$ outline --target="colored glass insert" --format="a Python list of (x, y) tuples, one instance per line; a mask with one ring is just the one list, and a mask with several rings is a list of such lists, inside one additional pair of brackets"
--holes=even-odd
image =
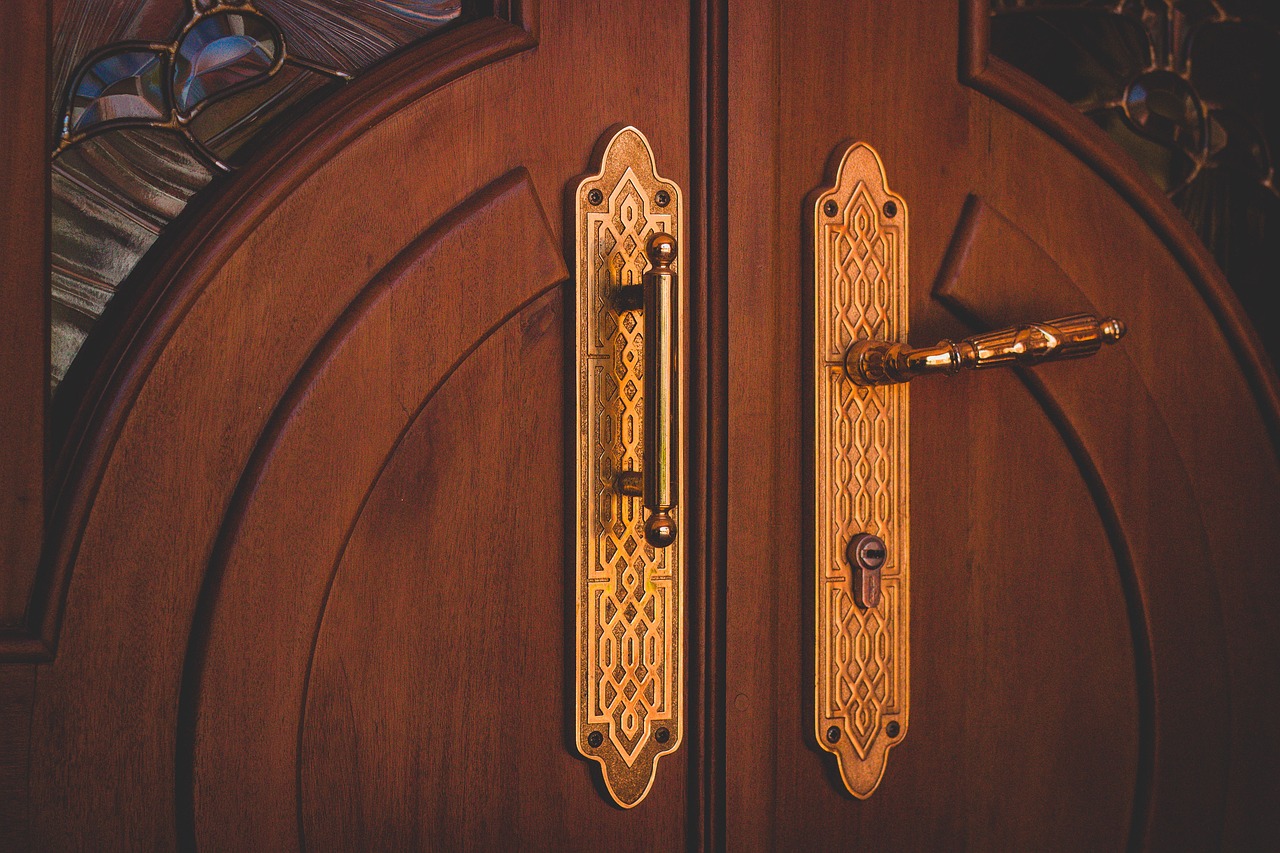
[(54, 5), (54, 119), (58, 140), (52, 164), (51, 386), (57, 387), (104, 308), (160, 234), (219, 170), (232, 170), (262, 137), (323, 88), (334, 86), (396, 50), (427, 37), (463, 16), (460, 0), (167, 0), (62, 0)]
[(186, 32), (177, 46), (174, 57), (173, 88), (175, 105), (182, 115), (189, 115), (205, 101), (264, 79), (270, 73), (281, 53), (281, 41), (273, 26), (263, 17), (235, 12), (230, 12), (203, 17)]
[(82, 134), (92, 129), (115, 124), (164, 121), (169, 113), (164, 85), (165, 54), (161, 51), (143, 48), (122, 50), (105, 55), (90, 64), (77, 79), (70, 96), (64, 131), (75, 134)]

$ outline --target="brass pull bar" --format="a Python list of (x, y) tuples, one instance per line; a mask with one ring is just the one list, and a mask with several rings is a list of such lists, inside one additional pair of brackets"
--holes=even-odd
[(878, 386), (905, 383), (917, 377), (935, 374), (953, 375), (963, 369), (979, 369), (1007, 365), (1034, 365), (1042, 362), (1084, 357), (1094, 354), (1105, 344), (1112, 344), (1120, 340), (1128, 330), (1123, 322), (1114, 318), (1100, 318), (1087, 314), (1077, 314), (1046, 322), (1026, 324), (970, 337), (958, 342), (945, 340), (932, 347), (912, 348), (905, 344), (874, 340), (857, 340), (848, 347), (843, 358), (844, 373), (855, 385)]
[(604, 788), (615, 803), (626, 809), (640, 804), (654, 784), (659, 759), (680, 749), (684, 731), (684, 573), (686, 538), (676, 536), (685, 504), (682, 412), (686, 393), (680, 355), (683, 301), (679, 296), (680, 244), (684, 242), (682, 192), (678, 184), (659, 175), (648, 139), (634, 126), (608, 130), (593, 154), (593, 171), (583, 176), (571, 191), (576, 222), (576, 357), (573, 378), (578, 407), (575, 447), (576, 518), (571, 543), (576, 566), (575, 744), (580, 755), (600, 765)]
[(676, 305), (678, 282), (671, 265), (677, 254), (676, 238), (664, 233), (655, 233), (647, 243), (646, 253), (651, 266), (644, 276), (645, 375), (644, 449), (643, 454), (644, 504), (649, 513), (645, 526), (645, 539), (655, 547), (667, 547), (676, 539), (677, 529), (670, 512), (675, 506), (678, 489), (679, 451), (673, 437), (678, 418), (674, 348), (678, 333)]

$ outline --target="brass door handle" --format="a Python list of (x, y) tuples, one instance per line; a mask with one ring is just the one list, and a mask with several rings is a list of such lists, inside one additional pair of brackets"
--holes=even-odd
[(625, 809), (640, 804), (654, 783), (658, 759), (678, 749), (683, 739), (684, 568), (687, 537), (676, 537), (684, 501), (681, 410), (686, 392), (680, 366), (682, 300), (679, 291), (683, 212), (681, 187), (658, 173), (652, 147), (638, 128), (626, 127), (607, 132), (594, 156), (595, 170), (570, 187), (570, 202), (575, 214), (576, 339), (573, 381), (577, 397), (577, 429), (575, 454), (576, 516), (571, 547), (576, 553), (576, 661), (574, 687), (576, 747), (582, 756), (599, 763), (609, 796)]
[(843, 362), (845, 376), (856, 385), (867, 386), (890, 385), (907, 382), (917, 377), (936, 374), (953, 375), (963, 369), (979, 369), (1009, 365), (1030, 365), (1051, 361), (1085, 357), (1095, 353), (1105, 344), (1113, 344), (1123, 337), (1127, 329), (1123, 322), (1115, 318), (1099, 318), (1089, 314), (1077, 314), (1045, 322), (1020, 325), (970, 337), (957, 342), (944, 340), (931, 347), (913, 348), (903, 343), (864, 339), (853, 342), (845, 351)]
[(644, 503), (649, 515), (645, 525), (646, 540), (656, 547), (666, 547), (674, 542), (678, 530), (670, 511), (675, 507), (678, 488), (679, 450), (673, 439), (679, 416), (675, 372), (678, 368), (674, 351), (679, 332), (677, 325), (678, 280), (671, 266), (676, 257), (677, 245), (675, 238), (665, 233), (656, 233), (649, 240), (646, 251), (650, 266), (644, 277), (645, 377), (645, 439), (643, 455)]
[(677, 320), (678, 280), (672, 266), (677, 254), (677, 243), (673, 236), (660, 232), (651, 235), (645, 248), (649, 267), (643, 277), (642, 293), (638, 299), (621, 293), (622, 306), (642, 305), (644, 317), (644, 445), (641, 472), (625, 471), (619, 474), (618, 488), (623, 495), (642, 498), (648, 515), (645, 525), (645, 539), (655, 547), (667, 547), (675, 541), (678, 529), (670, 512), (675, 508), (678, 489), (679, 451), (673, 439), (679, 416), (674, 372), (677, 368), (674, 349), (678, 336)]
[(910, 711), (911, 557), (909, 426), (911, 379), (919, 376), (1088, 356), (1125, 335), (1125, 325), (1117, 319), (1080, 314), (917, 348), (909, 347), (908, 210), (904, 198), (889, 189), (882, 161), (871, 147), (859, 142), (846, 148), (828, 182), (810, 196), (808, 259), (813, 282), (810, 441), (812, 463), (814, 616), (814, 738), (821, 748), (835, 756), (844, 786), (857, 798), (871, 797), (885, 773), (889, 753), (907, 737)]

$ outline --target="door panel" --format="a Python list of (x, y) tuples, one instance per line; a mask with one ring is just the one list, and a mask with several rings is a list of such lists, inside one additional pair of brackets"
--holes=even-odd
[[(326, 634), (325, 602), (357, 620), (339, 558), (400, 435), (434, 388), (494, 328), (539, 297), (552, 313), (524, 315), (532, 346), (525, 361), (486, 360), (483, 370), (507, 371), (503, 392), (536, 395), (538, 405), (525, 412), (467, 393), (449, 412), (490, 405), (503, 414), (508, 448), (478, 442), (473, 459), (451, 458), (464, 485), (440, 483), (442, 502), (484, 478), (541, 484), (507, 494), (515, 521), (534, 526), (509, 546), (530, 562), (493, 611), (471, 605), (453, 637), (487, 631), (490, 644), (510, 630), (532, 644), (487, 669), (517, 679), (535, 666), (546, 675), (503, 697), (490, 693), (488, 717), (440, 716), (403, 757), (444, 743), (464, 758), (419, 790), (429, 800), (448, 790), (448, 809), (497, 807), (507, 817), (465, 831), (529, 834), (607, 832), (622, 817), (598, 793), (587, 763), (570, 758), (561, 706), (566, 703), (562, 444), (544, 445), (563, 426), (566, 270), (560, 201), (565, 187), (586, 169), (595, 142), (610, 125), (629, 120), (644, 128), (671, 179), (689, 185), (688, 10), (668, 10), (661, 39), (626, 39), (644, 4), (616, 4), (589, 17), (546, 3), (532, 13), (538, 49), (479, 66), (453, 53), (395, 82), (368, 75), (368, 98), (406, 106), (368, 125), (369, 108), (307, 138), (272, 170), (246, 169), (266, 199), (246, 193), (239, 204), (187, 220), (180, 262), (142, 289), (157, 295), (103, 392), (73, 487), (85, 514), (71, 517), (67, 592), (55, 658), (41, 666), (32, 715), (30, 788), (32, 835), (42, 846), (165, 850), (183, 845), (287, 849), (300, 843), (339, 845), (353, 833), (415, 832), (396, 817), (415, 813), (422, 843), (458, 829), (407, 803), (391, 814), (332, 809), (329, 785), (356, 790), (343, 762), (368, 760), (327, 734), (326, 711), (366, 695), (327, 674), (343, 635)], [(645, 849), (677, 847), (687, 831), (685, 751), (668, 760), (651, 796), (657, 804), (626, 836)], [(482, 757), (495, 743), (487, 720), (519, 701), (529, 706), (522, 722), (505, 722), (513, 744), (506, 776)], [(463, 659), (475, 681), (424, 672), (385, 687), (447, 694), (455, 681), (497, 689)], [(443, 633), (419, 648), (365, 648), (393, 670), (450, 636)], [(476, 572), (450, 566), (464, 602), (494, 593)], [(381, 571), (385, 584), (421, 576), (422, 564)], [(366, 705), (343, 725), (375, 725), (382, 708)], [(536, 589), (541, 604), (520, 615), (509, 598)], [(497, 785), (468, 805), (457, 797), (475, 784)], [(663, 76), (662, 90), (635, 86), (636, 79)], [(537, 447), (536, 460), (509, 450)]]
[[(545, 295), (568, 275), (525, 172), (518, 170), (482, 190), (414, 241), (374, 278), (322, 343), (275, 414), (241, 483), (200, 597), (179, 718), (191, 724), (179, 741), (178, 760), (191, 768), (185, 781), (195, 802), (196, 838), (217, 837), (234, 827), (242, 845), (249, 839), (271, 839), (270, 847), (293, 847), (302, 713), (317, 641), (339, 565), (348, 553), (353, 528), (363, 516), (371, 488), (420, 409), (484, 339), (510, 324), (521, 307)], [(518, 429), (534, 426), (499, 396), (484, 405), (506, 415)], [(443, 480), (433, 486), (456, 501), (467, 487)], [(513, 239), (497, 246), (485, 235), (514, 226)], [(475, 450), (514, 464), (498, 443)], [(251, 809), (226, 791), (254, 791)], [(537, 539), (552, 558), (559, 541)], [(554, 395), (559, 385), (537, 385), (539, 394)], [(500, 263), (507, 272), (501, 279), (486, 273)], [(557, 476), (558, 467), (537, 471), (544, 480)], [(404, 570), (425, 571), (422, 562), (411, 562)], [(479, 519), (470, 519), (461, 529), (473, 529)]]
[[(584, 4), (521, 4), (523, 27), (493, 21), (444, 36), (422, 57), (407, 52), (335, 96), (347, 110), (305, 120), (158, 242), (117, 304), (116, 337), (85, 346), (104, 361), (88, 388), (51, 481), (58, 495), (29, 636), (3, 674), (5, 719), (29, 720), (30, 737), (5, 735), (0, 782), (27, 815), (36, 849), (456, 848), (711, 849), (1269, 849), (1279, 833), (1280, 587), (1274, 571), (1280, 498), (1274, 376), (1250, 356), (1225, 284), (1127, 167), (1090, 153), (1089, 134), (1050, 133), (1053, 104), (1004, 106), (974, 87), (964, 15), (936, 3)], [(643, 129), (666, 176), (688, 189), (689, 241), (680, 258), (690, 321), (688, 537), (687, 737), (636, 809), (617, 809), (574, 746), (570, 491), (572, 224), (564, 205), (605, 129), (621, 123)], [(1128, 320), (1130, 335), (1092, 360), (919, 381), (911, 394), (912, 720), (878, 790), (865, 802), (849, 797), (813, 736), (813, 590), (803, 398), (809, 339), (804, 200), (848, 139), (873, 144), (911, 211), (912, 342), (1089, 309)]]
[[(729, 19), (732, 77), (776, 81), (774, 98), (748, 92), (730, 101), (730, 208), (730, 245), (752, 249), (730, 253), (729, 522), (726, 730), (729, 777), (728, 846), (732, 849), (819, 849), (831, 841), (878, 848), (1086, 849), (1262, 846), (1278, 832), (1263, 803), (1277, 795), (1276, 777), (1246, 753), (1277, 754), (1270, 725), (1279, 689), (1275, 613), (1280, 587), (1267, 574), (1277, 534), (1257, 521), (1280, 510), (1280, 471), (1268, 427), (1270, 410), (1232, 328), (1205, 293), (1202, 269), (1184, 261), (1188, 251), (1073, 151), (961, 80), (962, 14), (924, 4), (792, 5), (784, 11), (744, 9)], [(911, 431), (912, 713), (910, 732), (890, 756), (882, 786), (864, 803), (848, 797), (812, 737), (811, 591), (802, 416), (811, 271), (802, 265), (805, 194), (830, 183), (823, 166), (854, 138), (872, 144), (884, 158), (889, 183), (911, 207), (912, 341), (919, 344), (1090, 308), (1131, 322), (1127, 339), (1097, 357), (1004, 376), (990, 372), (913, 382)]]

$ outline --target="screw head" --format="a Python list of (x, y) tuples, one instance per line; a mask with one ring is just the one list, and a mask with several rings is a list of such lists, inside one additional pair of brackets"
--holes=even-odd
[(658, 207), (665, 207), (670, 203), (671, 199), (670, 193), (665, 190), (659, 190), (655, 196), (655, 201)]
[(826, 733), (826, 737), (829, 742), (833, 744), (839, 741), (841, 734), (839, 727), (835, 726), (830, 726)]
[(603, 743), (603, 735), (598, 731), (593, 731), (587, 736), (587, 741), (590, 747), (597, 748)]
[(663, 744), (667, 743), (670, 738), (670, 731), (665, 727), (659, 727), (655, 733), (655, 739), (658, 743)]
[(588, 194), (588, 200), (590, 204), (595, 205), (602, 203), (603, 199), (603, 194), (601, 190), (597, 189), (591, 189)]
[(838, 212), (838, 204), (833, 200), (829, 200), (823, 204), (823, 210), (824, 214), (830, 217), (834, 217)]
[(890, 721), (886, 726), (886, 733), (891, 738), (897, 738), (901, 729), (900, 724), (896, 721)]
[(892, 200), (887, 200), (883, 206), (883, 211), (886, 217), (891, 218), (895, 217), (898, 209), (896, 202)]

